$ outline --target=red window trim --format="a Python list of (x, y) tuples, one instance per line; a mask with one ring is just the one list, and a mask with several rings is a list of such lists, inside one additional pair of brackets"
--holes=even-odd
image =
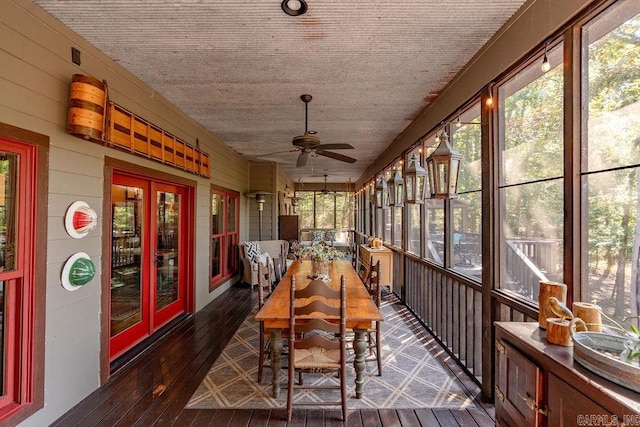
[(0, 122), (0, 138), (4, 144), (13, 145), (24, 156), (25, 162), (20, 186), (19, 193), (23, 197), (30, 195), (25, 201), (24, 210), (21, 214), (22, 224), (18, 235), (20, 240), (17, 270), (3, 274), (1, 280), (12, 281), (21, 288), (22, 295), (14, 301), (21, 305), (19, 315), (12, 320), (14, 328), (13, 335), (8, 337), (14, 342), (13, 355), (7, 358), (14, 360), (14, 382), (12, 386), (13, 396), (0, 410), (0, 423), (15, 425), (28, 418), (44, 406), (44, 357), (45, 337), (46, 285), (47, 206), (49, 137)]
[[(223, 232), (216, 234), (210, 234), (210, 241), (214, 238), (220, 238), (220, 274), (214, 277), (210, 277), (209, 292), (213, 291), (217, 287), (231, 278), (239, 271), (239, 255), (237, 250), (233, 251), (234, 260), (232, 269), (228, 269), (228, 252), (227, 250), (229, 238), (235, 238), (235, 247), (237, 247), (239, 235), (239, 193), (235, 191), (212, 185), (210, 193), (210, 201), (214, 194), (222, 197), (224, 201), (224, 205)], [(228, 232), (228, 223), (229, 219), (227, 216), (228, 209), (226, 205), (230, 199), (233, 199), (236, 205), (234, 222), (235, 221), (235, 232)], [(209, 257), (210, 261), (209, 271), (211, 275), (213, 263), (213, 250), (210, 246), (210, 253)], [(209, 230), (212, 230), (212, 216), (210, 212), (210, 225)]]

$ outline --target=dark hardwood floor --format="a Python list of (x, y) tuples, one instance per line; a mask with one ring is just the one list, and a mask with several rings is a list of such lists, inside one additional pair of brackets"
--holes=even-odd
[[(115, 372), (108, 383), (94, 392), (56, 421), (53, 426), (225, 426), (287, 426), (285, 410), (207, 410), (183, 409), (186, 404), (216, 359), (250, 310), (257, 297), (246, 287), (234, 286), (201, 311), (181, 322), (146, 351)], [(479, 407), (466, 410), (430, 409), (413, 409), (350, 410), (346, 425), (355, 427), (396, 426), (493, 426), (493, 407), (477, 401)], [(290, 426), (323, 426), (342, 425), (338, 411), (330, 410), (300, 410), (295, 411)], [(442, 350), (441, 360), (474, 396), (478, 388)]]

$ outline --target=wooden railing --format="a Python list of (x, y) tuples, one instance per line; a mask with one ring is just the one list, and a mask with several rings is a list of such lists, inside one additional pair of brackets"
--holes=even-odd
[(539, 289), (539, 281), (558, 280), (556, 263), (557, 257), (557, 242), (549, 240), (533, 240), (507, 240), (506, 244), (505, 263), (505, 270), (507, 283), (506, 287), (516, 292), (521, 295), (533, 300), (537, 300)]
[[(482, 365), (491, 362), (494, 353), (492, 339), (483, 339), (483, 316), (488, 316), (494, 321), (537, 321), (537, 304), (533, 301), (522, 300), (515, 291), (496, 289), (490, 291), (491, 313), (483, 313), (483, 289), (481, 284), (472, 278), (465, 276), (395, 247), (391, 246), (393, 254), (393, 271), (394, 291), (417, 318), (433, 335), (445, 349), (481, 387), (485, 396), (491, 398), (493, 390), (493, 368)], [(553, 281), (558, 272), (554, 270), (558, 246), (557, 242), (548, 240), (516, 240), (507, 242), (506, 266), (513, 279), (524, 284), (529, 294), (537, 296), (538, 283), (549, 276)], [(355, 243), (364, 243), (366, 236), (356, 232), (354, 237)], [(544, 271), (537, 266), (544, 266)], [(547, 271), (555, 273), (547, 275)]]
[(480, 385), (482, 378), (482, 294), (480, 285), (464, 279), (448, 272), (421, 259), (410, 255), (404, 255), (404, 278), (403, 299), (406, 304), (448, 351), (452, 356), (456, 358), (471, 377)]

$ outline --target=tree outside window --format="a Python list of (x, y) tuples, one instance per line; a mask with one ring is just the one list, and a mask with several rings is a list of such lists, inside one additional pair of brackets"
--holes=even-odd
[(347, 192), (332, 192), (324, 193), (320, 191), (299, 191), (295, 193), (299, 199), (298, 212), (300, 216), (300, 221), (301, 229), (349, 229), (353, 228), (355, 202), (353, 193)]
[(636, 0), (617, 3), (583, 27), (583, 109), (586, 113), (583, 118), (582, 178), (582, 277), (581, 300), (601, 305), (606, 314), (625, 324), (627, 316), (637, 316), (640, 306), (640, 294), (638, 265), (640, 257), (640, 129), (640, 6)]
[(500, 287), (530, 300), (537, 300), (540, 280), (562, 281), (563, 225), (564, 221), (563, 194), (563, 74), (562, 65), (562, 43), (548, 50), (547, 54), (553, 68), (545, 74), (541, 70), (542, 58), (538, 58), (499, 87), (499, 194), (500, 242), (499, 246), (500, 266)]

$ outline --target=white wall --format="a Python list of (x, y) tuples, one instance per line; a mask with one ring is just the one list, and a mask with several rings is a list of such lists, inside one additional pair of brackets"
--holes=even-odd
[[(195, 223), (195, 273), (196, 279), (195, 306), (198, 311), (228, 287), (228, 283), (209, 293), (208, 288), (209, 266), (209, 192), (211, 183), (244, 193), (248, 190), (248, 163), (207, 131), (145, 85), (32, 3), (25, 0), (1, 0), (0, 8), (0, 122), (50, 136), (50, 156), (48, 210), (47, 271), (36, 273), (46, 275), (45, 407), (22, 424), (28, 426), (49, 425), (99, 386), (101, 271), (103, 180), (104, 156), (117, 158), (165, 173), (197, 181)], [(182, 172), (176, 169), (82, 140), (66, 133), (69, 87), (73, 73), (89, 75), (108, 82), (110, 97), (113, 101), (160, 127), (192, 144), (199, 138), (201, 148), (209, 153), (212, 160), (210, 180)], [(64, 260), (77, 251), (87, 252), (99, 270), (91, 282), (75, 292), (66, 291), (60, 284), (60, 274)], [(75, 200), (87, 201), (99, 214), (99, 226), (83, 239), (72, 239), (65, 233), (63, 219), (67, 207)], [(71, 46), (82, 51), (82, 66), (76, 66), (71, 61)], [(241, 233), (246, 233), (248, 220), (246, 201), (241, 206)]]

